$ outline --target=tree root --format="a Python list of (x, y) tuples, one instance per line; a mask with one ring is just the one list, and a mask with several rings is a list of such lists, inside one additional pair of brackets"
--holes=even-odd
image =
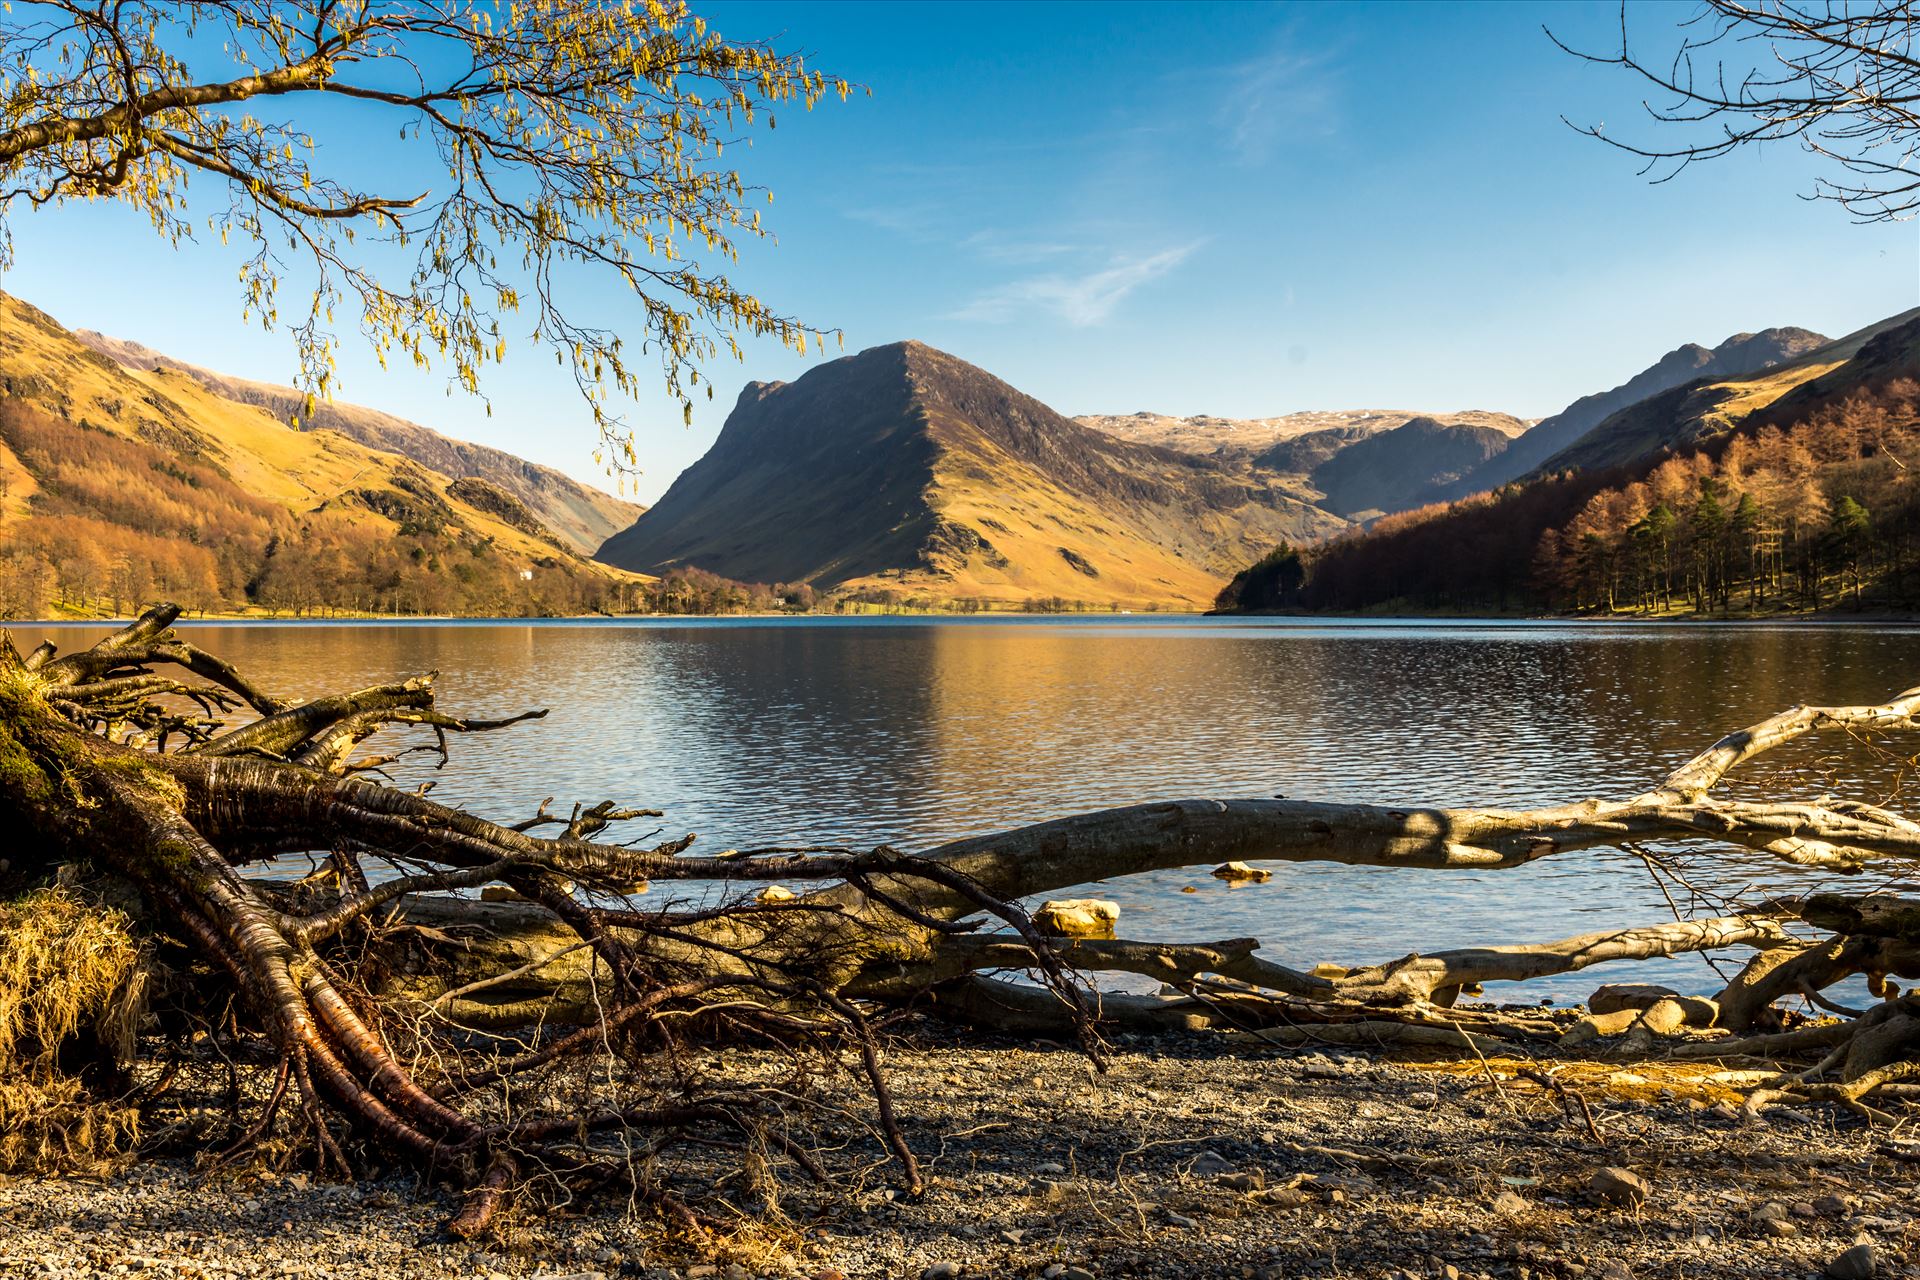
[[(88, 864), (130, 903), (142, 944), (174, 947), (210, 981), (184, 984), (199, 1006), (154, 1014), (166, 1035), (197, 1024), (262, 1076), (257, 1113), (243, 1121), (236, 1103), (221, 1149), (236, 1156), (290, 1128), (322, 1163), (346, 1174), (374, 1159), (403, 1161), (466, 1193), (450, 1231), (480, 1236), (517, 1195), (618, 1182), (673, 1217), (698, 1218), (636, 1171), (671, 1140), (775, 1151), (811, 1178), (833, 1174), (782, 1130), (816, 1069), (853, 1071), (872, 1099), (871, 1130), (912, 1196), (923, 1180), (887, 1087), (877, 1015), (918, 1006), (1001, 1031), (1075, 1035), (1098, 1067), (1103, 1027), (1207, 1032), (1254, 1045), (1574, 1051), (1563, 1020), (1457, 1002), (1463, 992), (1617, 963), (1734, 947), (1756, 954), (1719, 995), (1587, 1019), (1582, 1037), (1615, 1050), (1778, 1057), (1821, 1049), (1827, 1057), (1777, 1089), (1859, 1107), (1906, 1089), (1920, 1057), (1920, 1016), (1888, 979), (1920, 970), (1913, 904), (1881, 895), (1817, 894), (1748, 912), (1524, 945), (1461, 948), (1352, 969), (1295, 970), (1262, 957), (1253, 938), (1198, 944), (1052, 940), (1037, 932), (1021, 901), (1115, 875), (1251, 859), (1435, 869), (1514, 867), (1576, 850), (1657, 840), (1731, 848), (1834, 874), (1920, 857), (1920, 826), (1882, 808), (1834, 800), (1743, 802), (1709, 794), (1738, 763), (1806, 733), (1911, 730), (1920, 689), (1878, 707), (1798, 708), (1725, 738), (1640, 795), (1527, 810), (1411, 808), (1276, 800), (1186, 800), (1103, 811), (954, 842), (919, 855), (805, 846), (700, 856), (690, 835), (643, 848), (606, 839), (612, 828), (659, 812), (605, 802), (495, 821), (376, 780), (397, 754), (360, 755), (383, 730), (428, 729), (443, 767), (451, 735), (495, 731), (544, 712), (482, 722), (438, 711), (431, 675), (297, 704), (274, 697), (169, 630), (178, 610), (162, 605), (96, 646), (62, 657), (45, 645), (24, 658), (0, 637), (0, 825), (19, 836), (0, 881), (9, 894), (52, 881), (62, 864)], [(682, 1049), (690, 1037), (781, 1045), (794, 1065), (788, 1079), (694, 1079)], [(1868, 973), (1880, 1000), (1837, 1032), (1822, 1027), (1770, 1035), (1779, 1001), (1813, 996), (1854, 973)], [(648, 907), (635, 886), (714, 882), (732, 891), (714, 905)], [(322, 869), (298, 883), (249, 879), (242, 872), (288, 854), (311, 854)], [(1165, 983), (1162, 996), (1103, 994), (1084, 979), (1094, 971), (1139, 974)], [(74, 1015), (127, 1043), (133, 1001)], [(788, 899), (751, 891), (776, 880), (809, 887)], [(1809, 942), (1788, 931), (1793, 920), (1833, 933)], [(79, 1028), (35, 1033), (67, 1044)], [(10, 927), (7, 962), (26, 944)]]

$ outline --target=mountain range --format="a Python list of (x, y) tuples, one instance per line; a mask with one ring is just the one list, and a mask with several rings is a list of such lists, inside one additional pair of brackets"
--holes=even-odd
[(825, 591), (884, 591), (908, 598), (1014, 604), (1046, 597), (1125, 607), (1192, 607), (1278, 543), (1318, 543), (1392, 515), (1507, 483), (1540, 467), (1593, 466), (1706, 435), (1848, 357), (1847, 349), (1803, 328), (1736, 335), (1714, 348), (1687, 344), (1608, 392), (1586, 396), (1539, 424), (1498, 412), (1334, 411), (1249, 419), (1138, 413), (1068, 418), (982, 369), (918, 342), (894, 343), (820, 366), (792, 383), (749, 383), (709, 452), (680, 476), (653, 508), (599, 551), (613, 565), (654, 575), (692, 568), (743, 580), (806, 583)]
[(1231, 575), (1279, 545), (1330, 545), (1323, 567), (1410, 526), (1444, 525), (1452, 502), (1470, 524), (1486, 490), (1591, 494), (1611, 476), (1767, 423), (1801, 421), (1902, 364), (1877, 338), (1910, 316), (1832, 342), (1805, 329), (1777, 328), (1674, 350), (1620, 384), (1537, 422), (1493, 411), (1348, 410), (1248, 419), (1139, 413), (1069, 418), (982, 369), (917, 341), (896, 342), (818, 366), (791, 383), (748, 383), (710, 449), (648, 510), (501, 451), (462, 442), (372, 408), (326, 403), (296, 430), (294, 389), (232, 377), (90, 330), (70, 332), (24, 302), (0, 294), (0, 576), (39, 573), (43, 592), (97, 594), (117, 566), (141, 565), (155, 587), (185, 577), (202, 608), (260, 604), (502, 611), (607, 607), (650, 576), (691, 573), (873, 598), (1007, 607), (1043, 601), (1122, 608), (1203, 608)]

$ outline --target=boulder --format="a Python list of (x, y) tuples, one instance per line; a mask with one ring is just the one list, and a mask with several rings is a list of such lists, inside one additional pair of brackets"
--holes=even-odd
[(1642, 1176), (1622, 1167), (1610, 1166), (1597, 1170), (1588, 1180), (1588, 1190), (1597, 1200), (1630, 1208), (1638, 1208), (1650, 1198), (1652, 1189), (1650, 1183)]
[(1603, 1015), (1629, 1010), (1644, 1010), (1664, 999), (1677, 997), (1679, 993), (1665, 986), (1635, 983), (1617, 983), (1600, 986), (1588, 1000), (1588, 1009), (1592, 1014)]
[(1233, 883), (1255, 882), (1265, 882), (1272, 878), (1272, 871), (1253, 867), (1242, 861), (1232, 861), (1215, 868), (1211, 873), (1213, 877)]
[(1877, 1252), (1872, 1243), (1862, 1242), (1851, 1247), (1827, 1264), (1823, 1274), (1831, 1280), (1872, 1280), (1880, 1274)]
[(1120, 915), (1120, 907), (1111, 901), (1095, 899), (1046, 900), (1033, 916), (1034, 926), (1047, 935), (1064, 937), (1112, 938)]

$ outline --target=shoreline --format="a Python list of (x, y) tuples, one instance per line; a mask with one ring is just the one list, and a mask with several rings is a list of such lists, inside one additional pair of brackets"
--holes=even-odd
[[(1635, 627), (1858, 626), (1865, 627), (1920, 624), (1920, 613), (1886, 612), (1810, 612), (1719, 616), (1682, 614), (1655, 616), (1625, 614), (1421, 613), (1258, 611), (1235, 612), (1113, 611), (982, 611), (745, 612), (720, 614), (418, 615), (375, 614), (310, 617), (210, 613), (176, 620), (174, 627), (214, 626), (503, 625), (584, 623), (607, 625), (638, 623), (708, 623), (738, 621), (848, 622), (891, 619), (960, 622), (1005, 620), (1114, 623), (1122, 620), (1235, 621), (1294, 621), (1305, 625), (1370, 624), (1388, 626), (1399, 624), (1597, 626)], [(127, 624), (138, 615), (0, 619), (0, 628), (114, 627)]]
[[(1004, 1040), (922, 1023), (887, 1044), (886, 1061), (906, 1135), (925, 1163), (931, 1190), (919, 1204), (905, 1202), (862, 1113), (792, 1118), (787, 1131), (823, 1152), (843, 1185), (819, 1189), (787, 1167), (777, 1199), (720, 1176), (736, 1166), (700, 1148), (675, 1147), (660, 1158), (659, 1177), (681, 1194), (742, 1224), (706, 1258), (619, 1199), (512, 1214), (495, 1242), (451, 1243), (440, 1232), (453, 1200), (406, 1177), (339, 1185), (296, 1172), (199, 1176), (183, 1161), (147, 1163), (103, 1181), (22, 1178), (0, 1181), (0, 1273), (63, 1278), (125, 1269), (169, 1277), (318, 1275), (353, 1280), (399, 1275), (671, 1280), (906, 1280), (960, 1278), (1327, 1280), (1732, 1280), (1817, 1276), (1858, 1243), (1873, 1247), (1879, 1280), (1920, 1277), (1920, 1162), (1850, 1113), (1777, 1108), (1750, 1119), (1737, 1110), (1744, 1073), (1710, 1063), (1573, 1062), (1557, 1069), (1595, 1115), (1592, 1132), (1549, 1092), (1516, 1074), (1526, 1063), (1231, 1045), (1226, 1038), (1116, 1036), (1111, 1071), (1099, 1076), (1077, 1052), (1048, 1042)], [(1593, 1178), (1620, 1166), (1647, 1180), (1644, 1203), (1596, 1195)], [(732, 1050), (700, 1056), (740, 1076), (779, 1069), (786, 1059)], [(858, 1085), (832, 1073), (818, 1080), (828, 1099), (856, 1100)]]

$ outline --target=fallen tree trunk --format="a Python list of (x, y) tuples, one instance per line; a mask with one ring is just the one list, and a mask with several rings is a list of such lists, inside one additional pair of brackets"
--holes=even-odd
[[(500, 730), (518, 720), (468, 721), (437, 711), (431, 676), (292, 705), (170, 631), (178, 610), (162, 605), (108, 639), (68, 657), (0, 642), (0, 824), (11, 836), (3, 886), (12, 895), (91, 867), (95, 894), (128, 905), (141, 938), (165, 941), (221, 977), (274, 1080), (245, 1141), (271, 1135), (290, 1096), (300, 1114), (288, 1124), (343, 1169), (363, 1150), (407, 1161), (470, 1192), (453, 1230), (477, 1235), (534, 1167), (552, 1184), (587, 1185), (632, 1175), (633, 1134), (764, 1134), (792, 1091), (686, 1079), (671, 1045), (688, 1027), (851, 1057), (873, 1089), (876, 1126), (914, 1193), (919, 1168), (894, 1121), (869, 1022), (877, 1010), (914, 1001), (1003, 1028), (1071, 1028), (1097, 1061), (1102, 1023), (1237, 1031), (1284, 1043), (1304, 1024), (1343, 1042), (1471, 1047), (1557, 1034), (1541, 1019), (1456, 1006), (1460, 992), (1614, 963), (1739, 946), (1758, 954), (1712, 1003), (1630, 1020), (1641, 1041), (1765, 1028), (1776, 1003), (1867, 972), (1884, 1000), (1821, 1045), (1829, 1060), (1783, 1087), (1817, 1091), (1831, 1072), (1849, 1104), (1910, 1073), (1914, 1016), (1887, 978), (1917, 975), (1912, 904), (1826, 894), (1724, 917), (1594, 933), (1550, 943), (1443, 951), (1355, 969), (1297, 971), (1258, 957), (1256, 940), (1193, 944), (1050, 940), (1035, 928), (1021, 901), (1117, 875), (1248, 860), (1315, 861), (1434, 870), (1508, 868), (1593, 847), (1655, 841), (1728, 847), (1834, 874), (1920, 857), (1920, 826), (1882, 808), (1858, 803), (1738, 801), (1710, 794), (1732, 768), (1803, 733), (1910, 730), (1920, 689), (1876, 707), (1799, 708), (1724, 738), (1643, 793), (1524, 811), (1203, 799), (1130, 806), (957, 841), (920, 854), (818, 847), (692, 855), (691, 836), (639, 849), (606, 838), (611, 827), (658, 812), (598, 805), (498, 822), (375, 780), (389, 756), (355, 757), (384, 728), (426, 727), (445, 765), (449, 735)], [(502, 1083), (615, 1059), (619, 1081), (611, 1096), (527, 1114), (506, 1103)], [(1081, 978), (1092, 971), (1131, 971), (1167, 984), (1162, 997), (1097, 997)], [(636, 885), (719, 884), (710, 905), (646, 909)], [(304, 852), (320, 869), (299, 883), (248, 879), (249, 868)], [(1786, 928), (1795, 918), (1836, 935), (1810, 940)], [(778, 881), (807, 891), (753, 893)]]

